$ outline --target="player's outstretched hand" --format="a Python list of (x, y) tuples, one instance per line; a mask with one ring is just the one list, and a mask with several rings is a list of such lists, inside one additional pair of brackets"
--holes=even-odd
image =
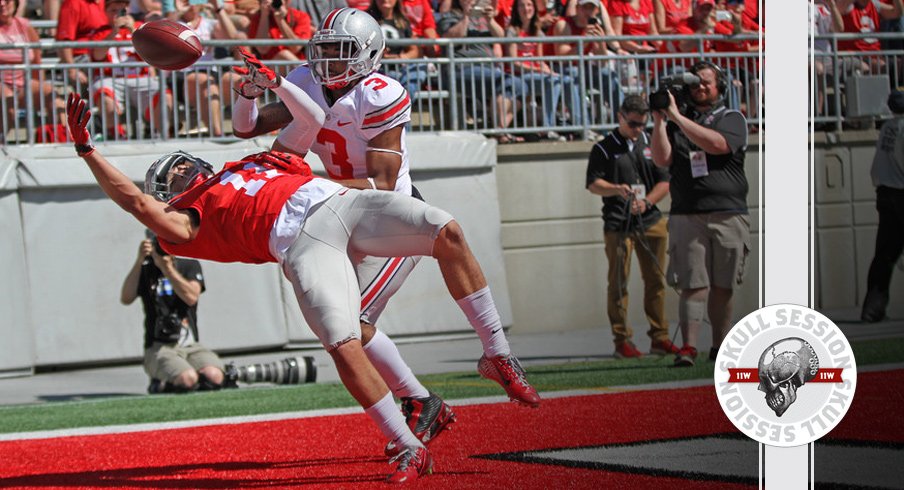
[(91, 117), (90, 109), (85, 101), (81, 99), (80, 95), (74, 92), (69, 94), (67, 102), (67, 121), (70, 134), (75, 144), (75, 148), (78, 155), (82, 157), (90, 155), (95, 149), (91, 142), (91, 137), (87, 127)]
[(273, 89), (279, 87), (282, 78), (270, 68), (264, 65), (259, 59), (246, 49), (241, 47), (237, 49), (243, 59), (247, 73), (248, 80), (260, 87), (266, 89)]

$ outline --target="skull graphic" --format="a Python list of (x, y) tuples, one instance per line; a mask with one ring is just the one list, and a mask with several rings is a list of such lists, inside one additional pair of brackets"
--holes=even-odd
[(758, 389), (766, 394), (765, 399), (768, 406), (779, 417), (796, 401), (798, 389), (808, 381), (814, 378), (819, 368), (819, 361), (815, 351), (809, 343), (800, 338), (790, 337), (774, 343), (763, 352), (759, 360), (759, 378), (760, 382)]

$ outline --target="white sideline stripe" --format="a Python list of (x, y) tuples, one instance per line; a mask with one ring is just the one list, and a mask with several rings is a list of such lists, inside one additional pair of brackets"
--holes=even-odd
[[(220, 425), (228, 425), (259, 422), (264, 422), (363, 413), (362, 407), (339, 408), (242, 416), (169, 422), (103, 426), (0, 434), (0, 441), (28, 440), (91, 435), (100, 435), (178, 429)], [(544, 399), (585, 396), (668, 389), (679, 389), (714, 385), (712, 378), (646, 384), (548, 392), (540, 393)], [(448, 400), (450, 406), (483, 405), (509, 402), (508, 396), (498, 396), (482, 397)], [(858, 372), (894, 370), (904, 368), (904, 362), (891, 364), (871, 365), (858, 368)]]

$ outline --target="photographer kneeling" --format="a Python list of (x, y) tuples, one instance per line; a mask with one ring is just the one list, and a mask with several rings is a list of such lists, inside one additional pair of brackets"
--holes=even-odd
[(141, 242), (137, 260), (124, 281), (121, 292), (121, 302), (127, 306), (140, 296), (145, 314), (144, 357), (144, 370), (153, 379), (148, 389), (149, 393), (168, 392), (184, 392), (199, 389), (220, 389), (224, 382), (224, 364), (216, 354), (198, 343), (197, 312), (198, 299), (205, 288), (200, 262), (192, 259), (175, 258), (161, 250), (155, 236), (149, 232), (147, 238)]
[[(746, 200), (748, 185), (744, 170), (747, 141), (747, 121), (740, 112), (728, 109), (725, 104), (727, 80), (720, 67), (702, 60), (690, 70), (700, 81), (684, 85), (682, 90), (671, 89), (651, 95), (651, 106), (654, 123), (651, 144), (654, 164), (670, 169), (671, 208), (669, 222), (669, 263), (666, 280), (682, 291), (679, 303), (679, 326), (685, 343), (675, 359), (675, 366), (693, 366), (696, 358), (698, 332), (708, 313), (712, 328), (713, 344), (709, 357), (713, 361), (721, 342), (731, 325), (733, 292), (742, 282), (749, 245), (749, 224)], [(679, 110), (675, 93), (688, 106)], [(660, 102), (667, 96), (667, 108)]]
[(127, 306), (140, 296), (145, 314), (144, 369), (151, 379), (148, 393), (183, 393), (198, 390), (204, 391), (238, 387), (238, 382), (247, 383), (301, 384), (315, 382), (317, 372), (313, 356), (290, 357), (276, 361), (238, 366), (231, 362), (226, 366), (218, 355), (198, 342), (197, 309), (198, 300), (205, 287), (201, 266), (198, 260), (172, 257), (162, 250), (154, 234), (147, 230), (147, 238), (141, 242), (137, 260), (124, 281), (121, 293), (121, 302)]

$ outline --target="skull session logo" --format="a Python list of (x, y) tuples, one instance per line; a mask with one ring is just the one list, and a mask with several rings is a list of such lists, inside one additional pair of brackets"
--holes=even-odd
[(787, 447), (807, 444), (822, 437), (837, 425), (850, 406), (856, 386), (856, 364), (850, 344), (835, 324), (817, 311), (797, 305), (780, 304), (762, 308), (744, 318), (733, 327), (720, 346), (714, 374), (717, 395), (724, 412), (738, 429), (753, 439), (768, 445)]

